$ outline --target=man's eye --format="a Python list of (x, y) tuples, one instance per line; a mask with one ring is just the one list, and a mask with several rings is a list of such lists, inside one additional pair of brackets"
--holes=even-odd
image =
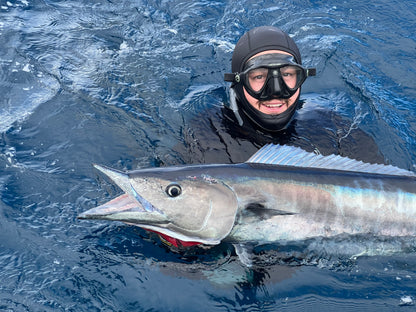
[(267, 75), (267, 69), (262, 69), (263, 68), (259, 69), (255, 69), (251, 71), (250, 71), (248, 75), (249, 79), (254, 80), (262, 80), (266, 79)]
[(252, 78), (253, 79), (261, 80), (264, 79), (264, 75), (257, 75)]

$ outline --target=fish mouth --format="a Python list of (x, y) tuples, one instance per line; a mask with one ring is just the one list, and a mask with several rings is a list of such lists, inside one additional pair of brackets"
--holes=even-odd
[(161, 224), (170, 223), (163, 212), (155, 207), (148, 201), (138, 194), (130, 182), (128, 175), (123, 172), (107, 167), (94, 164), (94, 167), (105, 174), (119, 186), (125, 193), (99, 206), (86, 211), (77, 216), (78, 219), (93, 219), (119, 221), (132, 224), (137, 224), (139, 220), (145, 224)]
[(136, 193), (134, 198), (128, 194), (123, 194), (104, 204), (86, 211), (77, 216), (78, 219), (92, 219), (107, 220), (120, 221), (132, 224), (140, 220), (140, 222), (148, 222), (152, 224), (165, 224), (169, 222), (165, 215), (161, 211), (157, 209), (143, 198)]

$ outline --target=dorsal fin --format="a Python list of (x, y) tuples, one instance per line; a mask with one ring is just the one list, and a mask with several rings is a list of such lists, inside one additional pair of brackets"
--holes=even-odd
[(416, 177), (416, 173), (393, 166), (389, 165), (375, 164), (371, 164), (338, 155), (331, 155), (325, 156), (307, 152), (298, 147), (269, 144), (264, 146), (249, 159), (246, 163), (256, 163), (271, 164), (287, 166), (303, 167), (339, 170), (344, 171), (348, 171), (394, 175), (407, 176)]

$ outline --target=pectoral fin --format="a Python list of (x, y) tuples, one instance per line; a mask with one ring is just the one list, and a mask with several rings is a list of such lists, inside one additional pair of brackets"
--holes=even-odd
[(244, 213), (246, 217), (250, 217), (257, 218), (260, 220), (265, 220), (270, 218), (274, 216), (283, 215), (294, 215), (295, 213), (288, 211), (281, 210), (277, 209), (271, 209), (267, 207), (260, 203), (251, 203), (245, 208)]

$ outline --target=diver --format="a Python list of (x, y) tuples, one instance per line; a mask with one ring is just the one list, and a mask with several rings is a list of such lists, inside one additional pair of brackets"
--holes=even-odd
[(244, 34), (237, 43), (232, 56), (232, 74), (226, 73), (223, 80), (232, 82), (230, 89), (230, 108), (234, 114), (235, 120), (241, 126), (248, 122), (266, 132), (274, 132), (283, 130), (289, 125), (299, 104), (301, 86), (308, 76), (316, 75), (316, 69), (306, 69), (302, 67), (301, 56), (298, 48), (292, 38), (279, 29), (272, 27), (257, 27)]
[(298, 146), (307, 151), (326, 155), (335, 154), (373, 163), (383, 163), (384, 159), (372, 137), (356, 127), (351, 122), (329, 110), (325, 110), (313, 106), (305, 107), (304, 102), (300, 97), (301, 87), (307, 78), (316, 74), (316, 69), (302, 67), (301, 54), (295, 42), (287, 33), (273, 26), (260, 26), (247, 31), (236, 43), (231, 62), (231, 73), (224, 73), (224, 80), (231, 83), (229, 90), (229, 99), (224, 100), (223, 108), (205, 111), (200, 118), (183, 123), (183, 141), (173, 148), (173, 153), (168, 155), (169, 159), (161, 159), (161, 164), (222, 163), (235, 163), (244, 162), (260, 148), (269, 143)]
[[(328, 111), (313, 108), (305, 109), (303, 101), (300, 99), (301, 87), (307, 78), (316, 74), (316, 68), (303, 68), (300, 52), (295, 42), (288, 34), (277, 28), (269, 26), (252, 28), (238, 40), (232, 56), (231, 67), (232, 73), (224, 73), (224, 80), (231, 83), (229, 90), (229, 99), (221, 109), (204, 112), (201, 117), (184, 125), (182, 144), (176, 145), (166, 161), (169, 165), (181, 163), (185, 164), (206, 163), (235, 163), (244, 162), (260, 148), (269, 143), (296, 146), (308, 151), (326, 155), (336, 154), (373, 163), (376, 162), (383, 163), (384, 159), (373, 139), (358, 128), (352, 127), (348, 121)], [(163, 243), (172, 249), (182, 250), (198, 244), (193, 242), (184, 242), (157, 232)], [(348, 129), (348, 135), (340, 137), (341, 130)]]

